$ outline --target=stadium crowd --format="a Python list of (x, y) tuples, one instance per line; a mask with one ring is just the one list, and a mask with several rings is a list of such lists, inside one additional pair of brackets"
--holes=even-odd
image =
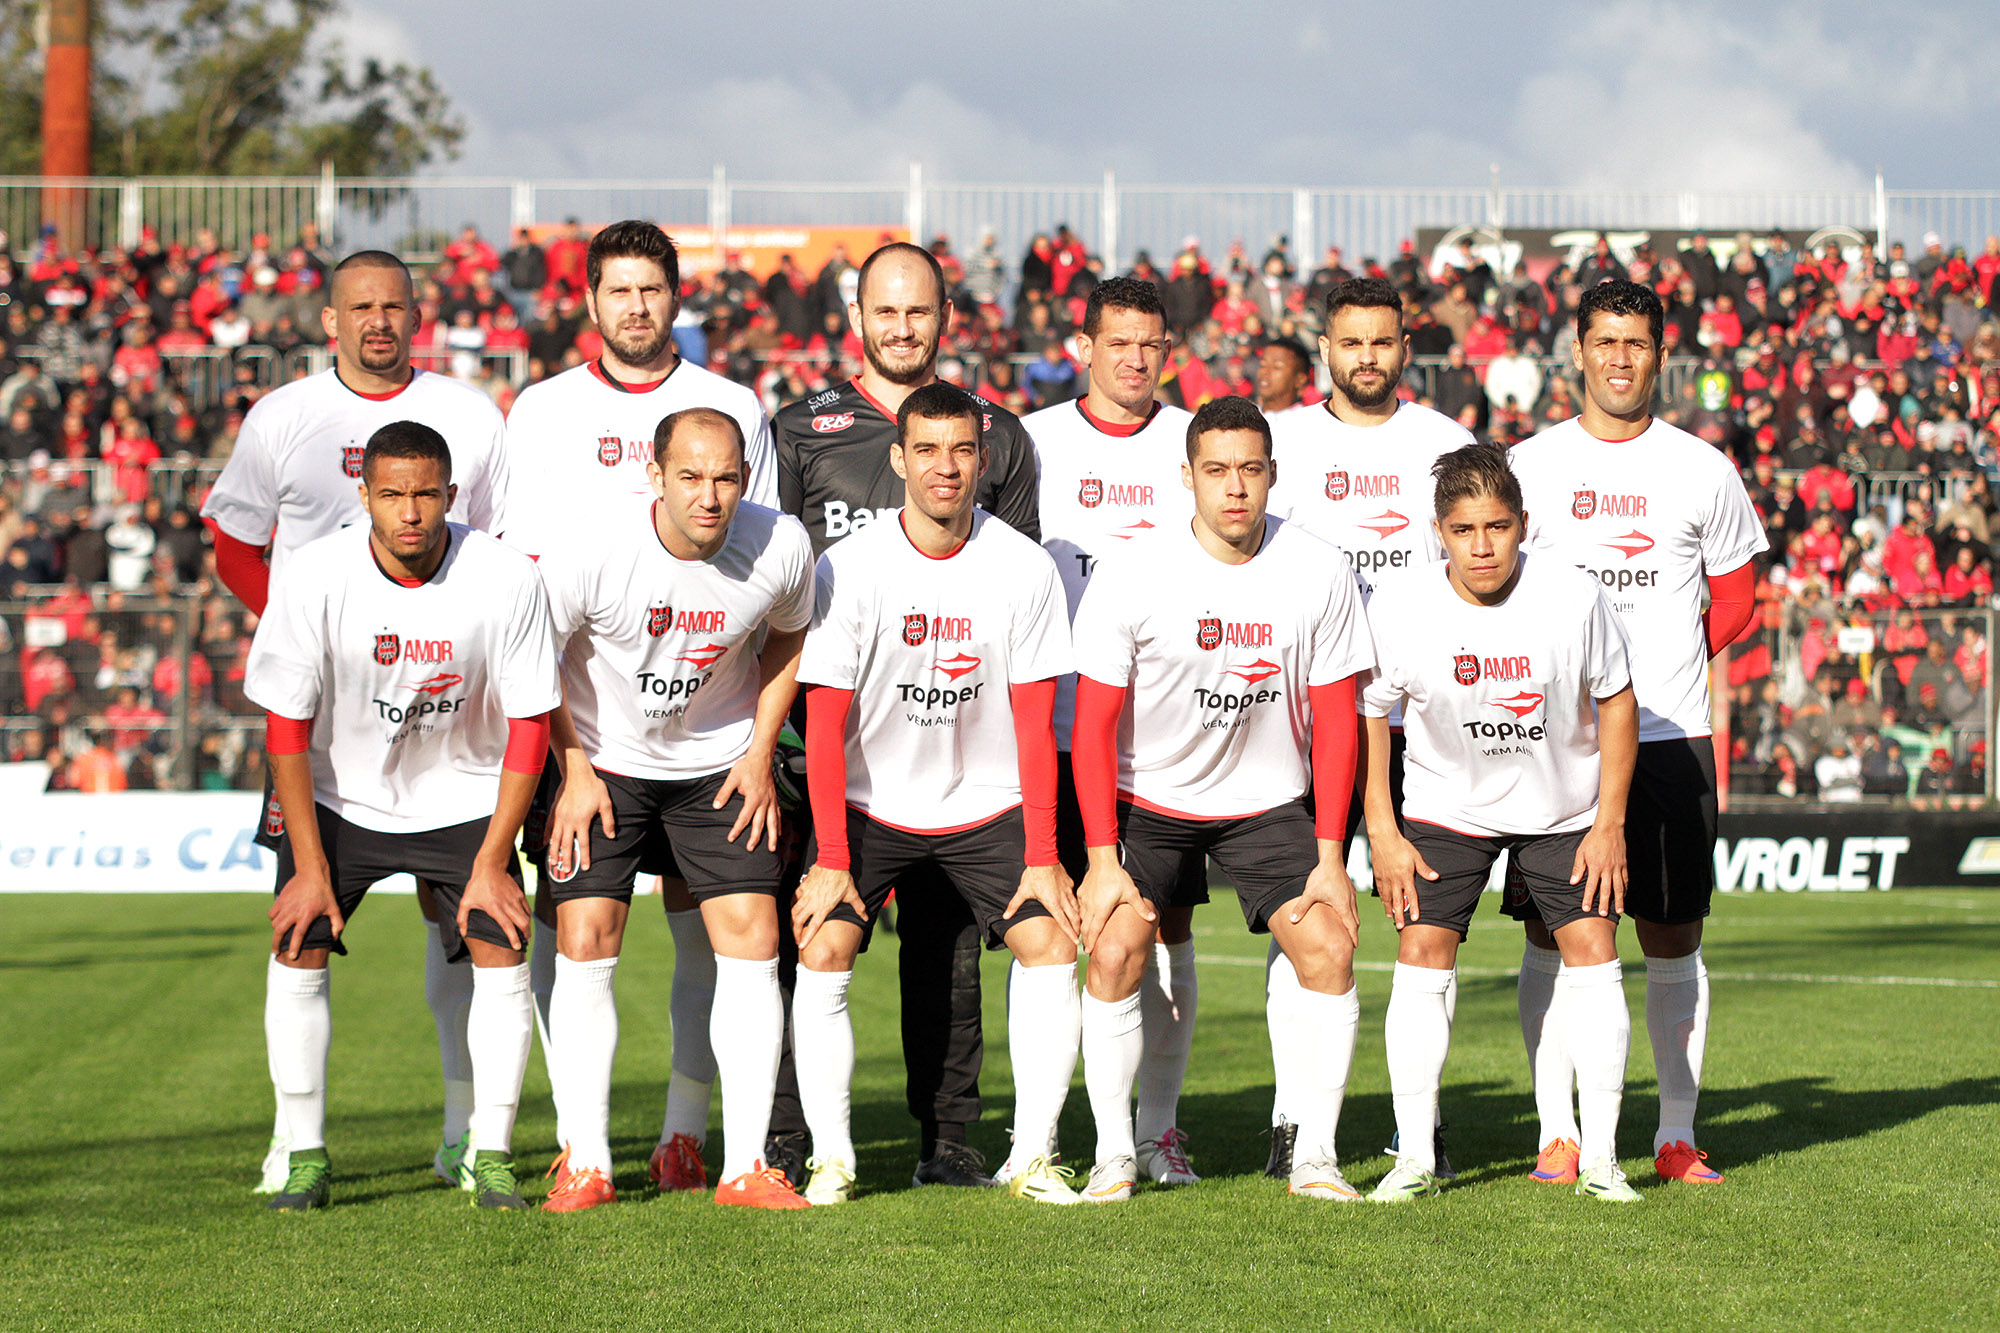
[[(1578, 412), (1569, 358), (1580, 291), (1610, 275), (1652, 284), (1665, 302), (1669, 374), (1660, 416), (1725, 450), (1739, 466), (1772, 539), (1759, 573), (1761, 616), (1727, 655), (1730, 781), (1736, 795), (1962, 802), (1986, 791), (1989, 645), (2000, 434), (2000, 236), (1972, 255), (1927, 234), (1913, 256), (1895, 242), (1885, 258), (1834, 243), (1802, 255), (1777, 231), (1617, 253), (1607, 237), (1536, 278), (1524, 262), (1503, 273), (1469, 243), (1426, 257), (1409, 241), (1386, 264), (1331, 248), (1314, 264), (1277, 239), (1257, 258), (1240, 240), (1214, 255), (1190, 235), (1162, 266), (1141, 251), (1128, 272), (1159, 285), (1175, 338), (1160, 396), (1191, 409), (1219, 395), (1254, 396), (1268, 411), (1318, 401), (1320, 298), (1352, 274), (1382, 275), (1403, 291), (1416, 370), (1405, 383), (1483, 439), (1509, 445)], [(47, 759), (56, 788), (257, 787), (263, 759), (240, 688), (254, 618), (220, 588), (197, 506), (259, 393), (312, 367), (332, 252), (309, 224), (287, 245), (260, 233), (239, 250), (209, 231), (171, 240), (147, 232), (134, 249), (70, 254), (47, 232), (22, 257), (0, 240), (0, 761)], [(416, 363), (475, 382), (506, 411), (522, 386), (597, 356), (599, 336), (582, 309), (586, 229), (572, 221), (543, 245), (523, 228), (505, 250), (467, 226), (423, 273)], [(1019, 413), (1082, 393), (1072, 336), (1104, 263), (1062, 226), (1011, 258), (989, 232), (967, 253), (934, 238), (958, 314), (938, 370)], [(730, 253), (717, 272), (687, 276), (675, 337), (684, 356), (756, 389), (771, 412), (854, 375), (862, 353), (847, 316), (859, 259), (839, 250), (815, 273), (786, 258), (761, 277)]]

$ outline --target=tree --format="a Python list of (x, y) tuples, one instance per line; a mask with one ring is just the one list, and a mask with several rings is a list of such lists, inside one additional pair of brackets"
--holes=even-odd
[[(324, 161), (346, 175), (405, 175), (439, 157), (454, 158), (465, 129), (429, 69), (364, 53), (353, 57), (326, 31), (342, 0), (99, 0), (93, 30), (93, 170), (101, 175), (297, 175), (317, 173)], [(42, 69), (35, 36), (35, 0), (0, 0), (0, 172), (31, 175), (39, 170)]]

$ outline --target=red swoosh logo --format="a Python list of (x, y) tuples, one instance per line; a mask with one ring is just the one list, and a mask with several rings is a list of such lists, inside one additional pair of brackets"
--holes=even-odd
[(408, 687), (414, 691), (434, 697), (462, 683), (463, 676), (447, 673), (440, 674)]
[(1500, 707), (1512, 713), (1518, 719), (1523, 719), (1543, 705), (1545, 695), (1523, 691), (1509, 698), (1489, 700), (1492, 705)]
[(694, 665), (698, 670), (705, 671), (711, 668), (728, 650), (727, 646), (710, 643), (691, 649), (689, 653), (683, 655), (673, 660), (688, 662)]
[(1600, 543), (1612, 549), (1619, 550), (1629, 559), (1653, 548), (1656, 542), (1636, 530), (1620, 537)]
[(933, 663), (934, 669), (944, 673), (950, 680), (955, 681), (979, 667), (982, 659), (965, 654), (960, 654)]
[(1136, 523), (1129, 525), (1124, 529), (1114, 531), (1111, 535), (1119, 539), (1128, 540), (1146, 530), (1152, 529), (1154, 525), (1149, 521), (1141, 520)]
[(1393, 510), (1386, 510), (1383, 514), (1370, 521), (1358, 523), (1358, 527), (1376, 532), (1384, 540), (1409, 526), (1408, 518)]
[(1238, 676), (1248, 684), (1255, 685), (1280, 673), (1283, 668), (1261, 658), (1247, 666), (1225, 668), (1226, 673)]

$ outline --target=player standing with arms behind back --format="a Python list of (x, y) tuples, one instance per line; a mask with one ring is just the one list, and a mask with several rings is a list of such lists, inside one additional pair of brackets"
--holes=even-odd
[[(1626, 827), (1631, 863), (1627, 907), (1647, 964), (1646, 1012), (1661, 1097), (1654, 1155), (1660, 1178), (1712, 1184), (1722, 1180), (1695, 1147), (1694, 1124), (1708, 1024), (1709, 994), (1700, 941), (1713, 896), (1717, 803), (1707, 663), (1747, 625), (1755, 605), (1753, 556), (1767, 547), (1762, 524), (1732, 463), (1708, 443), (1652, 416), (1664, 318), (1658, 295), (1643, 285), (1615, 279), (1588, 289), (1579, 305), (1573, 358), (1585, 385), (1580, 415), (1516, 445), (1510, 456), (1531, 516), (1530, 543), (1596, 576), (1625, 629), (1639, 711), (1639, 748)], [(1571, 1068), (1559, 1024), (1551, 1030), (1543, 1016), (1573, 1010), (1556, 1002), (1560, 960), (1545, 926), (1510, 895), (1509, 911), (1525, 920), (1527, 936), (1519, 990), (1522, 1027), (1535, 1076), (1542, 1150), (1536, 1180), (1573, 1180), (1575, 1127), (1569, 1111)], [(1712, 606), (1700, 608), (1705, 586)]]

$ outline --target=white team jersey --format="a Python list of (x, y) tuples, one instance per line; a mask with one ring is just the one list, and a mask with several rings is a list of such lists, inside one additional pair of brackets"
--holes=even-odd
[(536, 557), (559, 547), (564, 539), (592, 530), (623, 497), (651, 497), (645, 469), (653, 459), (655, 432), (661, 420), (680, 409), (710, 407), (734, 418), (744, 434), (748, 474), (742, 499), (771, 509), (778, 507), (777, 474), (770, 419), (753, 391), (694, 364), (680, 360), (670, 374), (648, 391), (636, 391), (607, 377), (596, 362), (575, 367), (523, 390), (507, 420), (506, 443), (510, 481), (508, 543)]
[(1553, 552), (1599, 579), (1629, 638), (1642, 742), (1711, 735), (1706, 639), (1700, 619), (1706, 575), (1731, 572), (1767, 547), (1762, 524), (1730, 459), (1699, 438), (1657, 419), (1632, 441), (1598, 441), (1571, 418), (1513, 447), (1509, 462), (1522, 486), (1532, 546)]
[(1132, 690), (1118, 730), (1120, 792), (1144, 807), (1186, 818), (1230, 818), (1256, 814), (1302, 796), (1309, 786), (1310, 687), (1334, 683), (1374, 665), (1371, 642), (1358, 590), (1332, 549), (1294, 525), (1270, 518), (1260, 551), (1245, 564), (1227, 565), (1204, 550), (1185, 523), (1103, 558), (1073, 625), (1077, 673)]
[(1359, 427), (1343, 422), (1324, 406), (1281, 413), (1270, 418), (1276, 474), (1269, 509), (1341, 550), (1359, 578), (1365, 595), (1377, 577), (1443, 556), (1433, 528), (1435, 484), (1430, 469), (1439, 456), (1475, 442), (1462, 426), (1432, 409), (1404, 401), (1389, 420), (1375, 427)]
[(830, 547), (817, 563), (817, 609), (798, 673), (799, 681), (854, 691), (845, 747), (848, 803), (881, 822), (916, 832), (941, 832), (976, 826), (1019, 804), (1022, 798), (1009, 686), (1054, 678), (1072, 670), (1069, 629), (1054, 564), (1041, 547), (986, 512), (975, 510), (971, 537), (950, 557), (932, 560), (910, 544), (899, 516), (870, 525)]
[(256, 546), (271, 545), (270, 566), (274, 580), (288, 557), (305, 544), (365, 517), (360, 494), (362, 453), (371, 436), (384, 425), (409, 419), (437, 429), (448, 445), (458, 497), (450, 512), (451, 519), (486, 532), (502, 532), (508, 484), (503, 417), (487, 395), (447, 376), (416, 369), (404, 389), (382, 398), (350, 390), (331, 369), (277, 388), (254, 404), (244, 419), (238, 442), (201, 511), (231, 538)]
[(453, 522), (444, 563), (426, 584), (404, 588), (377, 563), (365, 527), (335, 532), (297, 549), (273, 584), (267, 612), (259, 622), (247, 663), (244, 692), (256, 705), (282, 716), (314, 719), (310, 749), (316, 801), (360, 827), (388, 833), (426, 832), (493, 815), (511, 718), (539, 717), (561, 703), (553, 639), (545, 597), (533, 563), (487, 535)]
[[(1181, 479), (1191, 412), (1161, 403), (1150, 419), (1130, 436), (1106, 433), (1082, 413), (1081, 399), (1044, 408), (1021, 419), (1036, 449), (1042, 545), (1056, 561), (1070, 618), (1074, 618), (1097, 560), (1156, 530), (1183, 525), (1193, 513), (1192, 496)], [(1069, 751), (1075, 710), (1075, 680), (1067, 675), (1058, 684), (1054, 726), (1060, 750)]]
[(1367, 605), (1378, 665), (1363, 693), (1362, 712), (1384, 718), (1400, 703), (1404, 714), (1404, 817), (1482, 836), (1567, 832), (1589, 826), (1595, 814), (1600, 779), (1595, 699), (1612, 696), (1629, 683), (1626, 643), (1618, 620), (1592, 579), (1545, 555), (1522, 553), (1519, 579), (1504, 604), (1488, 607), (1467, 602), (1452, 588), (1445, 561), (1432, 562), (1385, 580)]
[(814, 589), (810, 539), (796, 520), (759, 505), (740, 504), (722, 549), (706, 561), (683, 561), (667, 551), (656, 533), (652, 504), (625, 500), (596, 512), (594, 528), (558, 545), (539, 561), (562, 661), (566, 699), (583, 748), (594, 766), (627, 777), (678, 780), (724, 771), (744, 756), (752, 740), (760, 677), (758, 656), (765, 622), (782, 631), (804, 630), (812, 616)]

